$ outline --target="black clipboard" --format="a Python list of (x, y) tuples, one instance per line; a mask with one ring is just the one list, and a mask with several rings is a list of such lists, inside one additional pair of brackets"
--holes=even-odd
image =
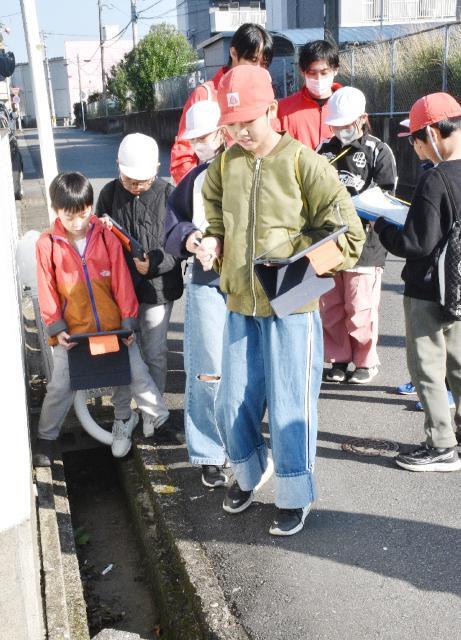
[(347, 231), (347, 224), (337, 229), (321, 240), (289, 257), (281, 258), (268, 257), (268, 254), (273, 254), (275, 250), (287, 245), (285, 243), (259, 256), (253, 260), (254, 270), (257, 277), (268, 298), (271, 305), (276, 315), (281, 318), (294, 312), (312, 300), (316, 299), (334, 287), (334, 279), (330, 277), (318, 277), (309, 259), (309, 252), (314, 251), (327, 242), (336, 239)]

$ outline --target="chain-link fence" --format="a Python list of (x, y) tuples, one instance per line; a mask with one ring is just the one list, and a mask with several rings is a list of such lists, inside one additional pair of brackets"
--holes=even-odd
[(340, 73), (337, 80), (343, 84), (355, 86), (361, 89), (367, 97), (367, 109), (370, 114), (390, 115), (407, 113), (415, 101), (423, 95), (439, 91), (445, 91), (461, 98), (461, 23), (452, 23), (388, 41), (379, 42), (371, 45), (356, 46), (340, 52)]
[(179, 76), (163, 79), (153, 84), (154, 100), (154, 108), (157, 110), (164, 110), (182, 108), (193, 90), (200, 84), (207, 80), (206, 68), (201, 68), (191, 73)]
[(112, 98), (106, 98), (108, 99), (103, 99), (86, 104), (85, 111), (86, 117), (89, 119), (95, 119), (101, 117), (106, 117), (112, 115), (119, 115), (123, 112), (120, 107), (118, 101)]

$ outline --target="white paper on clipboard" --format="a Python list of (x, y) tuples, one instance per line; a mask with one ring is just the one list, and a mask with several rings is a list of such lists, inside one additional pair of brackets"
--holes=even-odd
[(405, 223), (409, 207), (391, 196), (385, 193), (378, 187), (373, 187), (352, 198), (352, 200), (359, 216), (365, 219), (374, 221), (379, 217), (383, 217), (388, 221), (397, 226), (403, 227)]

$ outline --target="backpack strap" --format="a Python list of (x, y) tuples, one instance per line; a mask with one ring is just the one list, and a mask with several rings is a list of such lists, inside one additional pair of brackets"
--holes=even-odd
[(305, 194), (304, 187), (301, 177), (299, 162), (299, 158), (303, 147), (299, 146), (296, 151), (295, 156), (295, 176), (301, 192), (301, 196), (305, 210), (309, 209), (308, 208), (307, 199)]
[(442, 178), (452, 206), (454, 214), (455, 222), (461, 222), (459, 213), (455, 201), (451, 186), (443, 172), (437, 167), (438, 172)]

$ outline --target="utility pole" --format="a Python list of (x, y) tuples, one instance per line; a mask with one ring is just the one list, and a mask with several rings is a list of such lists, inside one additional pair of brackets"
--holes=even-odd
[(98, 0), (98, 6), (99, 26), (100, 48), (101, 65), (102, 83), (102, 91), (104, 98), (106, 93), (106, 80), (104, 66), (104, 44), (102, 28), (102, 4), (101, 0)]
[(44, 53), (44, 59), (46, 70), (49, 103), (51, 115), (51, 122), (52, 126), (56, 126), (56, 118), (54, 102), (53, 91), (52, 87), (50, 70), (48, 56), (47, 57), (46, 36), (42, 30), (40, 33), (41, 35)]
[(138, 43), (138, 18), (136, 6), (136, 0), (131, 0), (131, 20), (132, 28), (133, 46), (134, 49)]
[(78, 78), (79, 88), (79, 96), (81, 109), (82, 121), (82, 129), (85, 133), (86, 129), (85, 117), (84, 112), (83, 95), (81, 79), (80, 61), (80, 57), (78, 53), (77, 55)]
[(54, 142), (47, 96), (46, 83), (41, 49), (42, 47), (39, 32), (35, 0), (20, 0), (26, 41), (33, 86), (33, 94), (39, 139), (41, 160), (50, 222), (55, 218), (49, 195), (49, 186), (57, 173), (57, 166)]
[(339, 0), (324, 0), (324, 39), (337, 45), (339, 45)]

